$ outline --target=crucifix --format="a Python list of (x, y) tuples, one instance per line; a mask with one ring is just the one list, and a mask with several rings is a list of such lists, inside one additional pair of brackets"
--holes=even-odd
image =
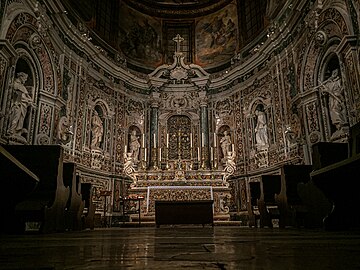
[(184, 37), (183, 39), (178, 33), (175, 38), (171, 39), (176, 42), (176, 48), (175, 52), (179, 53), (180, 51), (180, 42), (184, 41)]

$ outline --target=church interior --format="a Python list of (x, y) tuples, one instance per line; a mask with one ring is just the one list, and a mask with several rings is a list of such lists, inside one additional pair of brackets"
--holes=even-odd
[[(183, 269), (358, 269), (360, 265), (360, 216), (357, 183), (360, 161), (360, 0), (47, 0), (1, 0), (0, 6), (0, 172), (3, 194), (0, 200), (1, 269)], [(45, 255), (35, 260), (39, 252)]]

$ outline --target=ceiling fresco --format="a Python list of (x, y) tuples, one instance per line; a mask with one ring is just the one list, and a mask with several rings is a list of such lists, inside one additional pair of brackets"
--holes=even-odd
[(237, 21), (237, 9), (235, 1), (222, 10), (210, 15), (203, 17), (198, 23), (195, 31), (196, 35), (196, 60), (198, 65), (210, 67), (221, 64), (229, 60), (234, 55), (237, 45), (238, 36)]
[(145, 66), (153, 68), (161, 64), (162, 59), (161, 46), (161, 22), (160, 20), (141, 13), (133, 9), (129, 8), (125, 3), (120, 6), (120, 12), (122, 15), (119, 19), (119, 32), (118, 34), (119, 38), (118, 45), (124, 54), (133, 61), (139, 63), (144, 64)]

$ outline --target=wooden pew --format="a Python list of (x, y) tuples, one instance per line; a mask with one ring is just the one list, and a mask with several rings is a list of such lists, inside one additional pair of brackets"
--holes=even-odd
[(63, 179), (63, 150), (60, 146), (54, 145), (43, 146), (37, 145), (5, 145), (4, 148), (23, 164), (38, 176), (40, 180), (34, 191), (17, 204), (15, 208), (16, 215), (19, 221), (23, 224), (27, 222), (41, 222), (40, 231), (44, 233), (63, 231), (65, 230), (65, 208), (69, 197), (70, 189), (64, 186)]
[(331, 164), (328, 164), (314, 171), (310, 174), (313, 182), (323, 193), (326, 197), (333, 205), (332, 209), (324, 219), (324, 228), (328, 230), (340, 230), (352, 228), (360, 228), (360, 213), (359, 215), (360, 202), (358, 198), (359, 194), (358, 184), (360, 180), (360, 174), (359, 176), (360, 166), (360, 122), (354, 126), (350, 128), (350, 133), (351, 137), (349, 141), (350, 157)]
[(283, 228), (287, 226), (297, 226), (304, 225), (305, 216), (307, 211), (306, 207), (298, 193), (298, 185), (301, 183), (306, 183), (310, 181), (310, 173), (312, 170), (312, 165), (283, 165), (281, 168), (281, 173), (280, 177), (281, 181), (281, 186), (279, 194), (275, 194), (275, 201), (278, 206), (279, 210), (279, 227)]
[(93, 192), (93, 188), (91, 183), (81, 183), (81, 190), (82, 198), (85, 202), (83, 211), (81, 219), (82, 219), (82, 229), (84, 229), (88, 228), (92, 230), (94, 229), (94, 225), (95, 213), (96, 208), (95, 205), (92, 200)]
[(281, 175), (262, 175), (260, 183), (260, 197), (257, 201), (258, 209), (260, 213), (260, 228), (267, 227), (272, 228), (273, 226), (272, 219), (279, 219), (279, 213), (277, 204), (275, 200), (275, 194), (280, 193), (281, 185)]
[(360, 166), (360, 153), (358, 155), (322, 168), (311, 173), (312, 180), (315, 184), (333, 204), (332, 210), (324, 220), (324, 228), (330, 230), (347, 229), (353, 227), (360, 227), (360, 216), (359, 211), (360, 205), (358, 197), (359, 193), (358, 184), (360, 180), (359, 170)]
[(317, 170), (345, 159), (349, 157), (348, 148), (349, 148), (347, 143), (342, 143), (322, 142), (318, 142), (312, 146), (312, 166), (313, 170)]
[(23, 200), (27, 196), (32, 193), (39, 183), (40, 178), (31, 171), (11, 154), (2, 146), (0, 144), (0, 167), (1, 187), (3, 191), (3, 195), (0, 198), (0, 217), (2, 222), (0, 222), (0, 233), (15, 233), (24, 229), (21, 223), (16, 221), (15, 208), (17, 203)]
[(213, 224), (213, 200), (195, 200), (193, 201), (155, 201), (155, 221), (157, 227), (164, 224), (202, 224), (203, 226), (206, 224)]
[(82, 225), (81, 220), (81, 216), (82, 216), (85, 203), (82, 199), (80, 181), (79, 177), (77, 177), (76, 172), (76, 163), (63, 163), (64, 176), (64, 184), (70, 187), (70, 196), (66, 206), (66, 222), (65, 222), (67, 230), (81, 230)]
[(261, 192), (260, 187), (260, 182), (258, 181), (256, 182), (249, 182), (249, 192), (250, 190), (249, 199), (247, 204), (248, 216), (248, 221), (249, 227), (257, 227), (257, 222), (260, 218), (257, 201), (260, 199)]

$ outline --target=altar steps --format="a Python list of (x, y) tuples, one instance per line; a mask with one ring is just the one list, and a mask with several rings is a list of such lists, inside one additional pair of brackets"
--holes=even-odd
[[(156, 227), (155, 221), (141, 221), (140, 223), (137, 221), (130, 221), (128, 222), (120, 222), (114, 223), (110, 226), (113, 227), (120, 227), (124, 228), (129, 227)], [(247, 224), (244, 224), (240, 221), (214, 221), (214, 226), (247, 226)], [(177, 224), (175, 225), (163, 225), (160, 227), (192, 227), (197, 226), (195, 227), (200, 227), (203, 225), (193, 224)], [(207, 224), (203, 227), (211, 227), (211, 224)]]

